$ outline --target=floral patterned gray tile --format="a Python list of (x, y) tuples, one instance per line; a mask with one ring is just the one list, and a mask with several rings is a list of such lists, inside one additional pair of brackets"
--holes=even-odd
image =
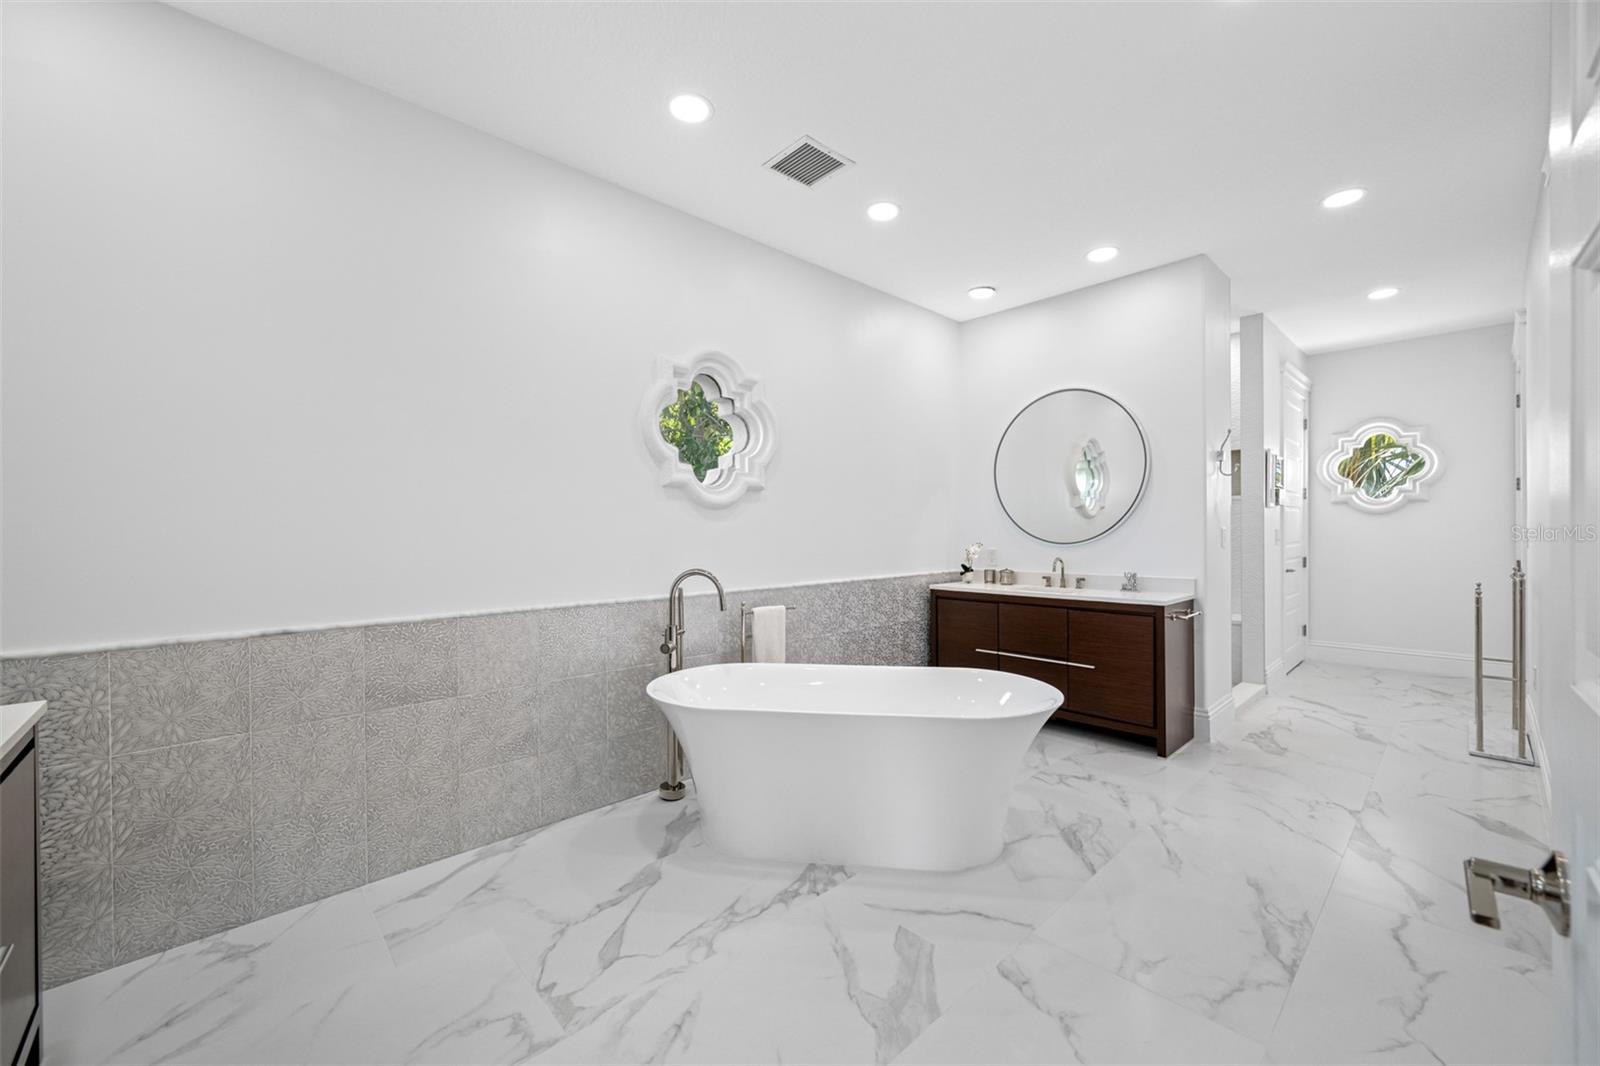
[(523, 685), (515, 689), (459, 697), (455, 701), (460, 749), (460, 765), (464, 772), (533, 756), (539, 749), (542, 717), (538, 688)]
[(456, 700), (444, 700), (367, 714), (366, 729), (368, 872), (373, 879), (384, 877), (460, 851), (461, 832), (458, 801), (459, 769)]
[(366, 769), (365, 727), (361, 717), (320, 720), (252, 734), (251, 755), (254, 798), (254, 824), (257, 829), (325, 807), (362, 806), (365, 797)]
[(455, 695), (457, 690), (456, 659), (456, 619), (366, 627), (364, 631), (366, 707), (369, 711), (442, 699)]
[(457, 701), (452, 699), (368, 713), (365, 721), (367, 792), (369, 807), (395, 801), (418, 801), (446, 786), (452, 789), (459, 769)]
[(538, 612), (525, 611), (512, 613), (460, 618), (456, 626), (458, 693), (464, 695), (536, 686), (539, 680)]
[(665, 724), (661, 712), (646, 693), (646, 687), (651, 680), (665, 673), (665, 663), (633, 667), (609, 672), (605, 676), (605, 691), (606, 735), (612, 737), (633, 733), (643, 728), (656, 728)]
[(250, 638), (250, 673), (251, 729), (257, 731), (310, 721), (360, 714), (365, 707), (364, 646), (361, 629), (337, 629)]
[(458, 778), (452, 777), (429, 791), (379, 800), (369, 797), (367, 811), (368, 869), (371, 879), (383, 878), (462, 851)]
[(463, 771), (460, 782), (462, 848), (471, 848), (501, 840), (535, 829), (542, 825), (538, 760), (535, 756), (491, 766)]
[(608, 802), (614, 802), (651, 791), (659, 785), (664, 776), (668, 730), (663, 719), (659, 727), (647, 727), (629, 734), (613, 737), (607, 741), (605, 769)]
[(608, 661), (608, 648), (613, 636), (607, 631), (608, 615), (606, 605), (579, 605), (538, 610), (538, 636), (541, 658), (541, 681), (545, 683), (570, 677), (598, 673), (604, 670)]
[(362, 801), (309, 806), (285, 813), (255, 827), (252, 838), (256, 916), (268, 915), (358, 887), (369, 880), (367, 863), (366, 814)]
[(58, 760), (40, 762), (39, 825), (39, 858), (42, 871), (110, 863), (112, 855), (112, 809), (111, 760), (105, 756), (77, 761)]
[(117, 755), (244, 733), (249, 727), (247, 642), (243, 640), (164, 645), (109, 653), (111, 753)]
[(252, 853), (247, 833), (184, 838), (167, 847), (160, 859), (113, 867), (114, 962), (124, 963), (248, 922), (254, 918)]
[(93, 865), (59, 866), (41, 873), (40, 915), (42, 926), (42, 963), (44, 984), (50, 987), (109, 968), (114, 963), (113, 940), (113, 888), (112, 869), (108, 862)]
[(235, 736), (114, 757), (112, 762), (113, 862), (119, 866), (138, 864), (167, 865), (186, 848), (211, 842), (244, 843), (247, 852), (251, 816), (251, 777), (248, 736)]
[(559, 821), (610, 803), (604, 775), (607, 754), (605, 740), (586, 743), (568, 749), (541, 753), (538, 760), (538, 772), (542, 818), (547, 822)]
[(43, 700), (50, 704), (44, 718), (38, 725), (37, 742), (41, 764), (108, 758), (110, 751), (109, 683), (109, 656), (104, 653), (0, 661), (0, 702), (13, 703)]
[(541, 691), (540, 702), (542, 717), (540, 739), (541, 751), (556, 751), (591, 744), (603, 744), (606, 737), (607, 710), (606, 703), (606, 674), (594, 674), (586, 676), (569, 678), (546, 685)]

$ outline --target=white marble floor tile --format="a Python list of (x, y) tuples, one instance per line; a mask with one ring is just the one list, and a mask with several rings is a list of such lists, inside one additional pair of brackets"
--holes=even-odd
[(1020, 768), (1006, 820), (1006, 848), (996, 863), (951, 875), (742, 861), (718, 855), (702, 841), (696, 804), (634, 799), (50, 991), (46, 1001), (49, 1062), (786, 1062), (1257, 1061), (1268, 1041), (1279, 1060), (1481, 1058), (1504, 1054), (1511, 1038), (1492, 1034), (1456, 1043), (1454, 1020), (1488, 1002), (1531, 1018), (1548, 1009), (1549, 931), (1537, 909), (1506, 900), (1501, 933), (1468, 923), (1459, 864), (1469, 854), (1533, 863), (1544, 856), (1544, 815), (1535, 772), (1467, 758), (1463, 728), (1471, 713), (1468, 682), (1307, 664), (1242, 713), (1228, 738), (1158, 759), (1149, 746), (1088, 730), (1048, 726)]
[(1549, 1061), (1552, 1014), (1547, 971), (1519, 952), (1496, 949), (1424, 922), (1348, 898), (1331, 899), (1269, 1045), (1269, 1061), (1285, 1063), (1539, 1063)]
[(354, 978), (341, 987), (286, 991), (277, 997), (242, 1005), (225, 1028), (161, 1061), (199, 1064), (347, 1064), (365, 1066), (397, 1064), (521, 1063), (557, 1040), (562, 1030), (497, 939), (484, 933), (375, 976)]
[(1474, 924), (1468, 915), (1462, 860), (1475, 855), (1532, 867), (1543, 863), (1549, 848), (1527, 836), (1510, 837), (1485, 828), (1481, 823), (1447, 805), (1389, 799), (1375, 790), (1361, 813), (1333, 886), (1334, 893), (1360, 899), (1461, 933), (1485, 943), (1514, 948), (1548, 964), (1551, 957), (1550, 927), (1538, 909), (1508, 901), (1501, 909), (1503, 928), (1495, 931)]
[(1039, 936), (1252, 1039), (1264, 1042), (1293, 980), (1340, 859), (1322, 843), (1283, 828), (1270, 816), (1239, 806), (1235, 823), (1226, 834), (1216, 828), (1230, 818), (1170, 816), (1143, 831), (1038, 931)]
[(356, 975), (365, 980), (394, 970), (387, 947), (360, 891), (338, 895), (52, 989), (44, 997), (45, 1060), (73, 1064), (167, 1061), (212, 1045), (222, 1033), (230, 1031), (250, 1005), (292, 989), (339, 988)]
[(1153, 820), (1205, 777), (1206, 769), (1188, 762), (1157, 757), (1151, 747), (1123, 739), (1086, 733), (1070, 735), (1070, 742), (1051, 741), (1035, 749), (1028, 763), (1032, 778), (1063, 795), (1098, 809), (1119, 810), (1141, 824)]
[(1255, 1063), (1263, 1053), (1260, 1045), (1042, 940), (1030, 939), (986, 974), (950, 1009), (928, 1027), (896, 1060), (896, 1064), (1113, 1063)]

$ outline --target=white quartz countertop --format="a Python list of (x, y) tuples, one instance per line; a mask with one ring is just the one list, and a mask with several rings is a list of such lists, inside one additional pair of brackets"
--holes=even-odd
[(1170, 589), (1154, 588), (1127, 593), (1116, 588), (1065, 588), (1045, 587), (1035, 579), (1035, 584), (1022, 584), (1019, 574), (1019, 583), (1012, 585), (953, 582), (930, 585), (933, 590), (968, 592), (1038, 600), (1067, 600), (1122, 603), (1167, 607), (1192, 600), (1196, 597), (1192, 589)]
[(4, 763), (24, 743), (34, 727), (43, 715), (47, 705), (42, 701), (0, 706), (0, 763)]

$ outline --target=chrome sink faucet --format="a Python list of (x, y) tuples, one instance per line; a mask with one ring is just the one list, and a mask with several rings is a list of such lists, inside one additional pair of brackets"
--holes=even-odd
[[(716, 589), (720, 611), (726, 611), (726, 600), (723, 587), (715, 575), (706, 569), (692, 568), (679, 574), (670, 587), (668, 601), (668, 618), (660, 650), (667, 658), (668, 673), (682, 669), (683, 660), (684, 608), (682, 585), (690, 577), (699, 576), (708, 579)], [(681, 800), (685, 794), (685, 786), (682, 780), (683, 752), (677, 736), (668, 728), (667, 776), (658, 789), (658, 797), (666, 802)]]
[[(1056, 587), (1065, 588), (1067, 584), (1067, 574), (1066, 565), (1061, 557), (1056, 557), (1052, 562), (1051, 576), (1047, 584), (1053, 583)], [(1059, 571), (1059, 578), (1056, 577)]]

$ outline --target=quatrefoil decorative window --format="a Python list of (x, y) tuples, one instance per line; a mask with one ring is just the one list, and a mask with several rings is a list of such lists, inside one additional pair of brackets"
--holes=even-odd
[(1429, 482), (1439, 474), (1440, 462), (1437, 453), (1421, 440), (1424, 429), (1408, 430), (1391, 421), (1374, 419), (1337, 438), (1334, 446), (1324, 457), (1319, 467), (1320, 478), (1332, 489), (1332, 499), (1369, 511), (1378, 512), (1395, 509), (1410, 500), (1426, 499)]
[(679, 487), (705, 506), (728, 506), (748, 492), (764, 489), (766, 467), (777, 441), (772, 416), (762, 397), (759, 383), (748, 377), (732, 359), (720, 353), (705, 353), (681, 364), (664, 358), (659, 364), (656, 380), (641, 406), (641, 425), (647, 448), (657, 466), (663, 485)]

